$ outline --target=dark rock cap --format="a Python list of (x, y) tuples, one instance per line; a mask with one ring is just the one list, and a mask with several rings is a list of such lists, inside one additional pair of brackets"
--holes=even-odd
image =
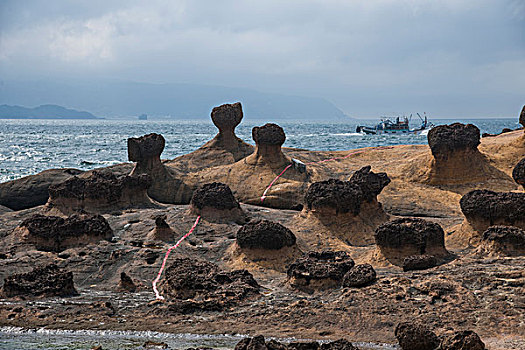
[(395, 335), (400, 345), (402, 350), (436, 350), (440, 344), (440, 340), (434, 332), (433, 332), (425, 325), (413, 322), (402, 322), (397, 325), (395, 331)]
[(421, 254), (425, 253), (428, 247), (444, 247), (444, 232), (439, 224), (421, 219), (411, 218), (400, 218), (383, 224), (378, 227), (375, 232), (375, 236), (376, 244), (380, 247), (396, 248), (401, 249), (408, 247), (412, 247)]
[(337, 213), (342, 213), (342, 214), (350, 212), (355, 215), (359, 214), (363, 197), (363, 193), (357, 184), (347, 181), (343, 181), (336, 179), (331, 179), (323, 181), (317, 182), (310, 185), (305, 196), (305, 201), (309, 210), (325, 207), (335, 208)]
[(243, 113), (241, 104), (242, 103), (238, 102), (233, 104), (224, 104), (220, 106), (213, 108), (211, 114), (211, 118), (214, 124), (219, 130), (221, 132), (227, 130), (234, 130), (236, 126), (240, 124), (240, 123), (243, 118)]
[(73, 276), (72, 272), (67, 272), (53, 264), (41, 267), (38, 267), (27, 273), (17, 274), (10, 276), (6, 278), (1, 292), (7, 297), (22, 296), (61, 296), (61, 297), (78, 295), (73, 282)]
[(512, 176), (516, 183), (524, 187), (525, 190), (525, 158), (523, 158), (523, 159), (519, 161), (517, 165), (513, 168)]
[(441, 350), (484, 350), (486, 349), (485, 345), (478, 335), (474, 332), (470, 330), (466, 330), (464, 331), (459, 331), (444, 337), (441, 344)]
[(430, 130), (427, 135), (428, 143), (435, 158), (447, 158), (452, 153), (459, 150), (477, 150), (477, 147), (480, 143), (480, 130), (475, 125), (471, 124), (454, 123), (449, 125), (440, 125)]
[(524, 105), (521, 111), (519, 119), (519, 123), (524, 127), (525, 127), (525, 107)]
[(346, 273), (356, 264), (346, 252), (340, 251), (325, 251), (321, 252), (309, 251), (304, 257), (297, 260), (288, 267), (287, 274), (289, 278), (294, 278), (303, 279), (307, 281), (323, 279), (331, 279), (337, 281), (341, 281)]
[(165, 145), (165, 140), (163, 136), (155, 133), (151, 133), (137, 138), (128, 138), (128, 160), (135, 162), (139, 162), (147, 159), (156, 157), (159, 158), (164, 149)]
[(483, 234), (483, 240), (489, 241), (493, 241), (497, 242), (501, 244), (507, 244), (516, 247), (522, 247), (525, 251), (525, 230), (517, 227), (507, 226), (490, 226)]
[(277, 250), (289, 246), (293, 246), (296, 242), (296, 238), (292, 231), (280, 224), (266, 220), (255, 220), (244, 225), (238, 230), (236, 239), (237, 243), (241, 248)]
[(404, 258), (402, 267), (405, 272), (409, 271), (418, 270), (423, 270), (431, 268), (437, 266), (438, 262), (436, 257), (431, 255), (424, 254), (422, 255), (417, 255), (409, 256)]
[(254, 127), (252, 130), (252, 137), (256, 144), (273, 145), (281, 145), (285, 142), (286, 138), (284, 131), (278, 124), (268, 123), (263, 126), (259, 127)]
[(366, 286), (376, 281), (376, 272), (370, 264), (360, 264), (362, 265), (357, 265), (351, 268), (345, 275), (342, 282), (343, 287), (361, 287)]
[(506, 224), (511, 225), (517, 221), (525, 221), (525, 193), (511, 192), (495, 192), (487, 190), (474, 190), (464, 195), (460, 201), (460, 206), (463, 213), (468, 220), (488, 220), (490, 225), (499, 224)]
[(391, 181), (387, 174), (384, 172), (379, 173), (375, 173), (371, 171), (371, 167), (372, 166), (368, 165), (355, 172), (349, 181), (360, 186), (366, 200), (369, 201), (376, 198), (381, 192)]
[(203, 209), (204, 207), (208, 207), (222, 210), (226, 210), (240, 207), (231, 190), (228, 185), (222, 183), (214, 182), (215, 183), (206, 184), (195, 190), (191, 199), (191, 204), (199, 209)]

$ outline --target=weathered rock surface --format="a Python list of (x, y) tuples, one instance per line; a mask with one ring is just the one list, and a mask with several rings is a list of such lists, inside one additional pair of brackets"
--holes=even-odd
[(147, 194), (147, 190), (151, 184), (151, 178), (147, 175), (116, 177), (113, 173), (105, 172), (93, 171), (89, 177), (79, 177), (75, 176), (59, 184), (50, 186), (49, 191), (50, 196), (47, 205), (48, 209), (54, 209), (66, 215), (80, 211), (98, 213), (102, 213), (131, 208), (138, 208), (159, 207)]
[(16, 274), (6, 278), (1, 291), (5, 297), (42, 297), (61, 296), (61, 297), (77, 295), (78, 294), (74, 286), (72, 272), (67, 272), (63, 270), (56, 265), (51, 264), (43, 267), (38, 267), (27, 273)]
[(240, 207), (239, 203), (235, 198), (229, 186), (223, 183), (213, 182), (202, 186), (195, 190), (190, 203), (191, 205), (190, 211), (195, 215), (201, 215), (204, 219), (216, 222), (225, 222), (232, 221), (241, 223), (245, 221), (245, 216)]
[(514, 168), (512, 174), (512, 176), (516, 183), (520, 184), (525, 190), (525, 158), (523, 158)]
[(360, 350), (350, 342), (344, 339), (328, 342), (320, 344), (314, 341), (310, 342), (293, 342), (286, 344), (273, 340), (266, 342), (263, 336), (260, 335), (252, 338), (244, 338), (235, 346), (235, 350)]
[(0, 204), (14, 210), (20, 210), (34, 207), (45, 204), (49, 197), (48, 189), (52, 185), (58, 184), (76, 175), (80, 175), (83, 171), (75, 169), (50, 169), (37, 174), (24, 177), (23, 178), (2, 183), (0, 183)]
[(136, 284), (134, 282), (131, 277), (124, 272), (121, 272), (120, 277), (120, 279), (118, 287), (120, 290), (131, 292), (135, 292), (137, 288)]
[(468, 330), (464, 331), (459, 331), (449, 335), (444, 336), (441, 345), (441, 350), (484, 350), (486, 349), (485, 345), (478, 335), (475, 332)]
[(397, 325), (395, 329), (395, 335), (402, 350), (436, 350), (440, 344), (440, 340), (435, 333), (426, 326), (422, 324), (413, 322), (402, 322)]
[(376, 281), (376, 272), (373, 267), (369, 264), (359, 264), (361, 265), (356, 265), (349, 270), (344, 276), (342, 282), (343, 287), (361, 287), (366, 286)]
[(469, 124), (453, 123), (455, 124), (437, 126), (429, 131), (427, 138), (428, 138), (428, 143), (434, 157), (437, 161), (446, 161), (454, 153), (458, 151), (468, 150), (475, 151), (480, 143), (480, 131), (474, 124)]
[(295, 246), (296, 238), (292, 231), (280, 224), (266, 220), (254, 220), (242, 226), (237, 232), (236, 241), (240, 248), (255, 249), (278, 250), (285, 247)]
[(371, 167), (372, 166), (368, 165), (355, 172), (351, 177), (350, 182), (355, 184), (359, 186), (363, 194), (363, 198), (367, 201), (370, 202), (377, 199), (377, 197), (382, 191), (391, 181), (391, 180), (385, 172), (375, 173), (371, 171)]
[(345, 275), (355, 264), (353, 260), (346, 252), (340, 251), (328, 251), (318, 252), (313, 251), (306, 253), (304, 257), (299, 259), (289, 266), (287, 273), (289, 283), (293, 286), (302, 289), (317, 289), (332, 288), (340, 285)]
[(311, 184), (305, 196), (305, 200), (308, 210), (321, 210), (327, 207), (335, 209), (335, 214), (351, 213), (355, 216), (359, 214), (361, 208), (361, 204), (364, 198), (360, 186), (350, 181), (343, 181), (335, 179), (331, 179)]
[(376, 243), (383, 257), (393, 264), (401, 267), (405, 258), (415, 255), (429, 254), (439, 258), (446, 258), (449, 254), (445, 247), (444, 238), (444, 232), (440, 225), (426, 220), (413, 218), (400, 218), (381, 225), (376, 229), (375, 236)]
[(431, 268), (437, 266), (439, 260), (434, 256), (426, 254), (421, 255), (415, 255), (404, 258), (402, 267), (404, 271), (423, 270)]
[(166, 242), (171, 242), (174, 238), (174, 232), (166, 221), (167, 218), (165, 214), (163, 215), (159, 215), (155, 217), (155, 227), (148, 235), (148, 239), (153, 240), (158, 240)]
[(478, 251), (486, 253), (492, 256), (525, 256), (525, 230), (516, 227), (508, 226), (490, 226), (483, 234), (483, 238), (482, 243)]
[(523, 106), (523, 107), (520, 114), (519, 118), (519, 122), (524, 128), (525, 126), (525, 106)]
[(30, 244), (34, 244), (38, 250), (56, 252), (60, 252), (68, 248), (82, 246), (92, 243), (96, 243), (101, 240), (110, 240), (113, 235), (113, 231), (104, 217), (100, 215), (80, 214), (75, 214), (65, 219), (54, 216), (46, 216), (37, 214), (23, 221), (15, 231), (15, 234), (20, 236), (23, 241)]

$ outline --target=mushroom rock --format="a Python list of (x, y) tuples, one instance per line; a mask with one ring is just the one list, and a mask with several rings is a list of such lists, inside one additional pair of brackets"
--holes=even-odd
[(484, 231), (491, 226), (498, 225), (515, 226), (525, 230), (525, 193), (519, 192), (495, 192), (487, 190), (474, 190), (464, 195), (460, 201), (460, 206), (465, 218), (458, 233), (466, 236), (470, 244), (477, 245), (480, 243)]
[(458, 331), (444, 336), (441, 342), (441, 346), (440, 350), (484, 350), (486, 349), (485, 345), (478, 335), (474, 331), (468, 330), (463, 331)]
[(217, 166), (223, 165), (232, 164), (240, 160), (253, 153), (255, 148), (236, 136), (235, 131), (236, 126), (242, 121), (243, 113), (241, 103), (238, 102), (233, 104), (225, 104), (213, 108), (211, 115), (212, 121), (219, 131), (217, 135), (197, 150), (188, 154), (177, 158), (167, 163), (170, 167), (178, 168), (185, 171), (197, 171)]
[(403, 271), (423, 270), (428, 269), (434, 267), (438, 265), (438, 260), (434, 256), (426, 254), (421, 255), (417, 255), (409, 256), (403, 259), (403, 263), (402, 265)]
[(516, 227), (508, 226), (490, 226), (483, 234), (483, 240), (477, 252), (483, 255), (487, 254), (490, 256), (525, 256), (525, 230)]
[(244, 270), (237, 270), (229, 272), (223, 271), (216, 265), (206, 261), (187, 258), (176, 258), (166, 270), (164, 279), (162, 280), (160, 288), (164, 295), (168, 297), (170, 301), (177, 301), (191, 299), (193, 309), (201, 309), (209, 307), (218, 310), (238, 303), (246, 299), (259, 296), (259, 285), (248, 271)]
[(243, 249), (253, 249), (278, 250), (285, 247), (289, 247), (296, 244), (296, 237), (290, 230), (281, 224), (265, 220), (259, 220), (255, 221), (252, 221), (244, 225), (238, 230), (236, 240), (239, 247)]
[(49, 197), (48, 190), (50, 186), (58, 184), (76, 175), (81, 175), (83, 171), (75, 169), (50, 169), (37, 174), (24, 177), (16, 180), (0, 183), (0, 204), (13, 210), (22, 210), (46, 204)]
[(187, 204), (191, 195), (191, 189), (181, 180), (182, 176), (178, 171), (167, 166), (161, 161), (160, 156), (164, 149), (165, 145), (165, 139), (161, 134), (152, 133), (136, 138), (128, 138), (128, 159), (137, 163), (129, 175), (134, 176), (148, 174), (151, 179), (151, 184), (147, 191), (148, 195), (155, 200), (163, 203), (180, 204)]
[(158, 240), (166, 242), (171, 242), (174, 238), (174, 232), (166, 221), (167, 218), (166, 215), (160, 215), (155, 218), (155, 227), (148, 235), (148, 239), (153, 240)]
[(252, 137), (256, 144), (256, 149), (252, 160), (262, 163), (273, 164), (279, 166), (285, 166), (291, 163), (291, 160), (283, 154), (281, 148), (286, 139), (284, 131), (278, 124), (268, 123), (260, 127), (255, 126), (252, 130)]
[(342, 287), (361, 287), (369, 285), (376, 281), (377, 277), (376, 276), (376, 272), (370, 264), (360, 264), (362, 265), (357, 265), (351, 268), (344, 276), (342, 282)]
[(525, 158), (523, 158), (514, 168), (512, 174), (512, 176), (515, 182), (520, 185), (525, 189)]
[(395, 329), (395, 336), (397, 339), (402, 350), (436, 350), (440, 345), (440, 339), (435, 333), (426, 326), (422, 324), (414, 322), (402, 322), (397, 325)]
[(110, 240), (113, 236), (113, 231), (104, 217), (100, 215), (80, 214), (75, 214), (64, 219), (56, 216), (47, 216), (35, 214), (21, 223), (14, 231), (16, 235), (20, 236), (22, 241), (26, 243), (35, 245), (36, 249), (43, 251), (60, 252), (69, 248), (82, 246), (92, 243), (96, 243), (102, 240)]
[(79, 177), (75, 176), (59, 184), (50, 186), (49, 189), (49, 199), (46, 205), (47, 209), (52, 211), (56, 210), (66, 215), (81, 211), (99, 213), (103, 213), (130, 208), (157, 208), (162, 207), (148, 196), (147, 191), (151, 184), (151, 179), (149, 175), (127, 176), (117, 177), (113, 174), (108, 172), (93, 171), (88, 177)]
[(374, 243), (373, 233), (377, 226), (389, 220), (389, 216), (385, 213), (381, 204), (377, 200), (377, 195), (391, 182), (386, 173), (373, 173), (369, 165), (355, 172), (349, 181), (344, 181), (333, 179), (312, 183), (306, 193), (304, 202), (306, 206), (297, 220), (298, 227), (317, 227), (321, 231), (328, 231), (348, 244), (355, 245), (365, 245)]
[(60, 268), (54, 264), (35, 268), (30, 272), (12, 275), (6, 278), (0, 294), (6, 297), (15, 297), (19, 296), (26, 297), (45, 297), (58, 296), (62, 297), (78, 295), (74, 285), (72, 272), (67, 272)]
[(137, 288), (131, 277), (124, 272), (121, 272), (120, 276), (120, 280), (118, 285), (118, 289), (123, 291), (134, 292), (135, 292)]
[(450, 253), (446, 250), (444, 240), (444, 232), (439, 224), (421, 219), (409, 218), (400, 218), (383, 224), (376, 229), (375, 234), (375, 238), (379, 255), (392, 264), (398, 266), (402, 266), (405, 258), (417, 255), (432, 255), (441, 261), (449, 257)]
[(307, 253), (301, 258), (292, 263), (287, 270), (288, 282), (295, 288), (307, 290), (332, 288), (341, 286), (342, 280), (345, 275), (355, 264), (353, 260), (346, 252), (340, 251), (328, 251), (318, 252), (312, 251)]
[(245, 223), (245, 215), (238, 202), (235, 198), (229, 186), (222, 183), (214, 182), (212, 183), (206, 184), (196, 189), (193, 193), (190, 203), (190, 212), (194, 215), (202, 216), (203, 219), (213, 222), (230, 222)]

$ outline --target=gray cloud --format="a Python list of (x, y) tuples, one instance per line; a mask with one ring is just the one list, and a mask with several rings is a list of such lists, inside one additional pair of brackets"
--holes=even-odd
[(525, 5), (521, 0), (451, 0), (431, 1), (405, 0), (345, 1), (341, 0), (235, 1), (97, 1), (3, 1), (0, 7), (0, 74), (9, 79), (55, 78), (96, 79), (108, 78), (149, 82), (180, 82), (245, 87), (271, 92), (317, 96), (329, 99), (350, 115), (369, 116), (395, 111), (406, 112), (424, 109), (440, 116), (514, 116), (525, 101)]

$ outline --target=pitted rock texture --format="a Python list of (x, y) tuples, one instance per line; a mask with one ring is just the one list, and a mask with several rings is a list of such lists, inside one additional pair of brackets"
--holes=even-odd
[(207, 207), (223, 210), (227, 210), (240, 207), (229, 186), (223, 183), (213, 182), (215, 183), (206, 184), (195, 190), (191, 199), (191, 205), (199, 209)]
[(421, 255), (415, 255), (404, 258), (402, 267), (404, 271), (423, 270), (431, 268), (437, 266), (438, 262), (437, 258), (434, 256), (426, 254)]
[(2, 288), (2, 294), (6, 297), (14, 297), (18, 296), (25, 297), (31, 297), (35, 296), (42, 297), (61, 296), (61, 297), (78, 295), (73, 282), (73, 276), (72, 272), (66, 272), (54, 264), (38, 267), (27, 273), (17, 274), (7, 277)]
[(487, 190), (474, 190), (463, 196), (460, 201), (460, 206), (463, 213), (469, 222), (475, 223), (476, 221), (484, 223), (483, 231), (489, 226), (498, 225), (512, 225), (525, 222), (525, 193), (505, 192), (495, 192)]
[(402, 350), (437, 350), (440, 344), (440, 340), (437, 335), (424, 325), (422, 324), (410, 322), (404, 322), (398, 324), (395, 329), (395, 335)]
[(344, 276), (355, 264), (353, 260), (346, 252), (340, 251), (328, 251), (318, 252), (313, 251), (306, 253), (304, 257), (297, 260), (288, 267), (287, 274), (288, 278), (291, 284), (299, 287), (304, 286), (318, 287), (316, 282), (320, 282), (320, 287), (324, 287), (324, 283), (328, 287), (339, 286)]
[(273, 340), (266, 342), (263, 336), (260, 335), (252, 338), (244, 338), (235, 346), (235, 350), (360, 350), (350, 342), (344, 339), (328, 342), (320, 344), (314, 341), (308, 342), (293, 342), (286, 344)]
[(430, 130), (427, 136), (429, 145), (433, 156), (437, 159), (446, 159), (455, 152), (461, 150), (470, 150), (475, 151), (480, 143), (480, 130), (475, 125), (469, 124), (454, 123), (449, 125), (440, 125)]
[(444, 249), (444, 232), (440, 225), (426, 220), (413, 218), (401, 218), (385, 223), (377, 228), (375, 234), (376, 244), (381, 248), (405, 249), (410, 248), (418, 254), (424, 254), (430, 248), (435, 247)]
[(487, 248), (503, 255), (510, 256), (518, 256), (525, 255), (525, 230), (516, 227), (508, 226), (490, 226), (483, 234), (483, 242), (486, 247)]
[(151, 158), (156, 158), (160, 159), (160, 156), (164, 149), (165, 145), (165, 140), (163, 136), (155, 133), (151, 133), (137, 138), (128, 138), (128, 160), (135, 162), (142, 162), (147, 160)]
[(237, 244), (242, 248), (276, 250), (286, 247), (293, 246), (296, 242), (296, 238), (292, 231), (280, 224), (266, 220), (255, 220), (244, 225), (238, 230), (236, 240)]
[(449, 335), (444, 336), (441, 345), (441, 350), (484, 350), (486, 349), (485, 345), (478, 335), (475, 332), (468, 330), (464, 331), (459, 331)]
[(285, 142), (286, 138), (284, 131), (278, 124), (268, 123), (263, 126), (259, 127), (254, 127), (252, 130), (252, 137), (257, 145), (276, 145), (281, 146)]
[(361, 287), (369, 285), (376, 281), (376, 272), (373, 267), (369, 264), (360, 264), (362, 265), (357, 265), (351, 268), (345, 275), (342, 282), (343, 287)]
[(525, 127), (525, 107), (524, 105), (521, 111), (519, 119), (519, 123), (524, 127)]
[(227, 131), (233, 132), (236, 126), (240, 124), (240, 123), (243, 118), (243, 113), (241, 104), (242, 103), (238, 102), (233, 104), (224, 104), (220, 106), (213, 108), (211, 114), (211, 118), (214, 124), (219, 130), (220, 133)]
[(192, 304), (195, 309), (205, 308), (207, 304), (216, 309), (232, 305), (250, 297), (259, 295), (259, 286), (251, 274), (246, 270), (237, 270), (229, 272), (222, 271), (217, 265), (206, 261), (187, 258), (176, 258), (166, 270), (165, 278), (162, 283), (161, 288), (165, 295), (173, 299), (183, 300), (188, 299), (193, 299)]
[(319, 209), (325, 207), (335, 208), (337, 214), (342, 214), (350, 212), (354, 215), (358, 215), (360, 211), (363, 194), (360, 187), (356, 184), (349, 181), (343, 181), (336, 179), (330, 179), (324, 181), (316, 182), (310, 185), (305, 196), (305, 201), (308, 209), (311, 210)]
[(379, 173), (375, 173), (371, 171), (371, 166), (365, 166), (353, 174), (350, 180), (350, 182), (358, 185), (361, 189), (363, 193), (363, 197), (368, 201), (376, 200), (375, 199), (381, 192), (391, 181), (387, 174), (384, 172)]
[(516, 183), (520, 184), (525, 190), (525, 158), (523, 158), (514, 168), (512, 174), (512, 176)]
[(91, 243), (95, 243), (101, 240), (107, 240), (111, 239), (113, 235), (113, 231), (104, 217), (100, 215), (79, 214), (75, 214), (65, 219), (59, 217), (36, 214), (20, 223), (19, 228), (27, 230), (26, 241), (35, 245), (38, 250), (46, 251), (59, 252), (72, 247), (82, 246)]

